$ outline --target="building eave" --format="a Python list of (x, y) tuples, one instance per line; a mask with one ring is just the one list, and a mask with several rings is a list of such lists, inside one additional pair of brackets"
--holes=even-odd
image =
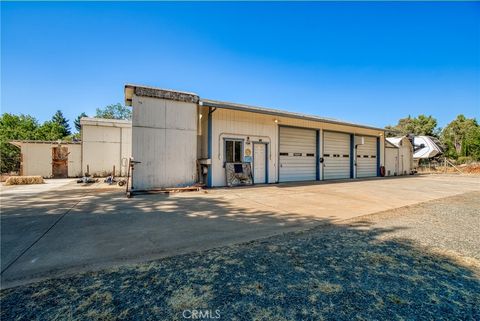
[(70, 144), (73, 145), (77, 145), (81, 144), (81, 141), (56, 141), (36, 140), (12, 140), (8, 142), (15, 146), (20, 147), (24, 144), (42, 144), (59, 145), (57, 144), (64, 145)]
[(114, 127), (132, 127), (132, 123), (130, 120), (118, 119), (111, 119), (97, 118), (87, 117), (83, 117), (80, 119), (80, 123), (82, 126), (85, 125), (97, 126)]
[(155, 98), (172, 100), (176, 101), (192, 103), (198, 103), (200, 98), (197, 94), (191, 92), (187, 92), (153, 87), (141, 85), (130, 84), (126, 84), (124, 89), (125, 99), (125, 105), (132, 106), (133, 95), (144, 97), (148, 97)]
[(207, 99), (200, 99), (200, 105), (210, 107), (227, 109), (234, 110), (257, 113), (261, 114), (292, 118), (300, 119), (304, 120), (348, 126), (374, 130), (384, 133), (385, 129), (367, 125), (354, 123), (335, 119), (322, 117), (318, 116), (286, 111), (275, 109), (245, 105), (227, 102), (213, 100)]

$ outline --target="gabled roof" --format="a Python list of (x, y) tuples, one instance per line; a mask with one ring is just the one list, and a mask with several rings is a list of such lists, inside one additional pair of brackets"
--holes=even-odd
[(409, 139), (405, 136), (400, 136), (402, 137), (387, 137), (386, 140), (387, 141), (392, 144), (396, 146), (396, 147), (400, 147), (403, 142), (407, 141), (409, 145), (410, 144), (411, 144)]
[(396, 149), (400, 148), (396, 145), (392, 143), (387, 139), (389, 138), (386, 138), (385, 143), (385, 147), (388, 148), (398, 148)]

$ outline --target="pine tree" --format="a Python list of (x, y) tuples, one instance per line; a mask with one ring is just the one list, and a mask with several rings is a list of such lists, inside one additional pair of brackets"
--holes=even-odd
[(57, 111), (52, 118), (52, 122), (53, 122), (61, 126), (62, 130), (62, 134), (64, 137), (69, 135), (71, 134), (71, 130), (67, 119), (64, 117), (63, 113), (59, 110), (57, 110)]
[(88, 117), (88, 115), (84, 112), (82, 112), (74, 121), (74, 125), (76, 130), (78, 131), (76, 132), (80, 132), (81, 128), (80, 119), (83, 117)]

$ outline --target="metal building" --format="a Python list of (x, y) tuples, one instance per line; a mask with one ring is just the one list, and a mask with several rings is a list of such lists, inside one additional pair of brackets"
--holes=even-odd
[(80, 119), (81, 129), (82, 153), (82, 169), (83, 173), (88, 172), (94, 176), (106, 176), (111, 174), (115, 166), (115, 176), (127, 176), (128, 160), (131, 156), (132, 124), (129, 120), (104, 119), (98, 118), (89, 118), (85, 117)]
[(81, 175), (81, 146), (80, 142), (48, 141), (24, 140), (10, 141), (10, 143), (20, 148), (21, 157), (20, 164), (20, 175), (29, 176), (40, 176), (48, 178), (52, 177), (57, 178), (76, 177)]
[(254, 183), (268, 183), (373, 177), (380, 175), (380, 167), (384, 165), (384, 129), (326, 118), (284, 111), (205, 99), (193, 93), (168, 90), (143, 86), (125, 85), (125, 104), (133, 107), (132, 156), (136, 162), (132, 184), (136, 190), (189, 185), (199, 181), (205, 182), (207, 186), (225, 186), (227, 178), (225, 163), (250, 163)]
[(386, 138), (385, 151), (385, 166), (386, 176), (408, 175), (414, 171), (413, 152), (413, 147), (409, 139), (405, 136), (399, 137)]
[(54, 141), (37, 141), (33, 140), (11, 141), (10, 143), (20, 148), (21, 152), (21, 158), (20, 175), (39, 175), (46, 178), (80, 177), (87, 172), (93, 176), (100, 177), (110, 175), (115, 167), (115, 176), (127, 176), (128, 161), (131, 156), (132, 125), (130, 121), (94, 118), (85, 118), (80, 119), (81, 127), (81, 141), (74, 142)]

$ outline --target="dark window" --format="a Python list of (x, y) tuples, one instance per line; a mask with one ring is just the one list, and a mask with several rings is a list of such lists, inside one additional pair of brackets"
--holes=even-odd
[(325, 154), (322, 156), (326, 157), (330, 157), (330, 154)]
[(312, 153), (307, 153), (306, 156), (309, 157), (314, 157), (314, 154)]
[(234, 164), (234, 171), (236, 174), (241, 173), (243, 173), (243, 165), (241, 164)]
[(226, 158), (225, 161), (228, 162), (242, 162), (242, 151), (243, 143), (242, 141), (234, 140), (226, 140), (225, 143), (225, 154)]
[(280, 155), (281, 156), (288, 156), (288, 153), (281, 152)]
[(368, 155), (363, 155), (363, 158), (368, 158)]
[(343, 155), (344, 158), (348, 158), (350, 156), (346, 154)]
[(369, 157), (373, 158), (376, 158), (376, 155), (372, 155)]
[(293, 153), (293, 156), (302, 156), (302, 153)]
[(357, 155), (357, 158), (361, 158), (361, 155)]

